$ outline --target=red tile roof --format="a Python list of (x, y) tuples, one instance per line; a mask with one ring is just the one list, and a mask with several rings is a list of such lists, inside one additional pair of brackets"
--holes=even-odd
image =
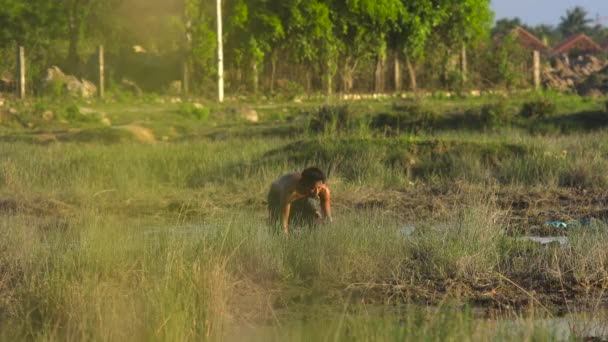
[(581, 52), (594, 53), (600, 52), (603, 50), (602, 47), (585, 34), (579, 34), (570, 37), (554, 47), (553, 52), (556, 54), (568, 53), (573, 50), (580, 50)]
[(518, 26), (512, 32), (517, 35), (519, 41), (522, 47), (528, 48), (533, 50), (546, 51), (550, 49), (538, 38), (523, 28)]

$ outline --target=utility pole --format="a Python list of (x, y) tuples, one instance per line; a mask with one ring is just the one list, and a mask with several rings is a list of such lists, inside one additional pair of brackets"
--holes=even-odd
[(99, 71), (98, 69), (99, 77), (99, 97), (103, 99), (105, 95), (105, 71), (104, 50), (103, 45), (98, 46), (98, 61)]
[(18, 95), (19, 99), (25, 99), (26, 93), (26, 79), (25, 50), (23, 46), (19, 46), (17, 50), (17, 57), (18, 79), (17, 83), (18, 87)]
[(218, 99), (221, 104), (224, 99), (224, 82), (223, 75), (224, 71), (223, 60), (223, 50), (222, 27), (222, 10), (221, 8), (222, 4), (221, 0), (217, 0), (217, 32), (218, 54)]

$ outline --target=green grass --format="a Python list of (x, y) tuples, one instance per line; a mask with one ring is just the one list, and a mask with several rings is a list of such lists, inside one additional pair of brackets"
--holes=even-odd
[[(518, 118), (489, 120), (490, 126), (448, 127), (455, 117), (476, 118), (497, 98), (442, 100), (428, 98), (424, 104), (437, 114), (420, 129), (405, 126), (390, 134), (370, 126), (373, 117), (384, 112), (417, 122), (421, 114), (395, 101), (369, 101), (350, 104), (342, 127), (331, 117), (335, 107), (323, 107), (330, 124), (316, 130), (308, 126), (322, 103), (259, 105), (260, 123), (242, 123), (234, 115), (239, 104), (209, 105), (203, 114), (195, 105), (140, 104), (138, 108), (116, 104), (89, 104), (119, 126), (136, 125), (150, 130), (157, 140), (140, 143), (130, 132), (88, 122), (48, 123), (48, 128), (3, 127), (0, 137), (0, 338), (15, 340), (221, 340), (235, 338), (250, 325), (250, 339), (269, 340), (492, 340), (551, 339), (552, 331), (536, 319), (553, 316), (563, 302), (569, 310), (600, 314), (608, 277), (607, 223), (596, 219), (591, 226), (562, 232), (570, 238), (570, 247), (541, 246), (519, 240), (520, 218), (510, 204), (522, 197), (540, 196), (537, 216), (532, 198), (524, 232), (557, 209), (541, 202), (566, 196), (571, 207), (587, 214), (605, 210), (602, 194), (607, 190), (608, 145), (603, 128), (590, 128), (574, 114), (597, 111), (598, 103), (576, 98), (543, 94), (557, 104), (557, 113), (540, 121)], [(313, 164), (329, 171), (336, 223), (316, 230), (296, 229), (288, 241), (267, 226), (264, 198), (269, 185), (278, 175)], [(517, 114), (524, 102), (537, 101), (533, 95), (491, 108)], [(487, 320), (460, 304), (496, 310), (497, 322)], [(516, 333), (498, 323), (515, 315), (526, 328)], [(39, 134), (56, 134), (56, 142), (40, 143)], [(540, 134), (534, 125), (568, 130)], [(415, 231), (407, 238), (399, 231), (406, 225), (415, 225)], [(413, 303), (433, 307), (405, 310)]]
[[(463, 288), (442, 294), (439, 287), (466, 284), (498, 289), (497, 301), (517, 289), (502, 280), (506, 276), (519, 284), (532, 274), (542, 283), (577, 281), (593, 288), (607, 276), (604, 264), (608, 258), (604, 247), (608, 240), (605, 227), (598, 227), (598, 231), (574, 235), (572, 249), (545, 249), (517, 242), (502, 233), (501, 214), (490, 207), (479, 204), (441, 225), (422, 225), (409, 240), (397, 233), (400, 223), (377, 212), (338, 215), (336, 225), (316, 231), (296, 231), (289, 241), (269, 230), (261, 214), (242, 210), (231, 214), (208, 215), (196, 224), (182, 225), (179, 220), (127, 219), (101, 213), (94, 207), (79, 211), (63, 225), (50, 226), (38, 218), (25, 215), (4, 216), (0, 221), (3, 278), (0, 307), (7, 337), (41, 339), (88, 339), (199, 340), (207, 337), (206, 324), (212, 327), (211, 337), (220, 338), (241, 320), (263, 320), (277, 315), (282, 316), (299, 307), (319, 304), (349, 307), (363, 299), (370, 303), (398, 304), (421, 298), (442, 303), (444, 296), (465, 300), (470, 297)], [(444, 336), (470, 336), (480, 332), (473, 326), (471, 314), (447, 311), (415, 325), (407, 312), (405, 316), (407, 329), (388, 320), (385, 338), (392, 339), (404, 336), (434, 339)], [(330, 325), (318, 334), (340, 333), (340, 339), (362, 338), (379, 331), (374, 315), (359, 325), (355, 319), (350, 329)], [(543, 313), (543, 306), (527, 298), (525, 302)], [(250, 300), (260, 300), (265, 305), (252, 305)], [(316, 336), (313, 330), (299, 333)]]

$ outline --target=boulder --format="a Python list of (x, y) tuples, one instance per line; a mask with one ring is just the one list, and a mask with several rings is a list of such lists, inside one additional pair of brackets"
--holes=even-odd
[(97, 87), (91, 82), (87, 80), (78, 78), (71, 75), (66, 75), (57, 65), (47, 69), (47, 73), (43, 81), (43, 89), (47, 92), (51, 92), (54, 96), (57, 89), (64, 89), (69, 96), (87, 99), (95, 97), (97, 93)]
[(259, 117), (257, 111), (251, 108), (242, 108), (238, 110), (238, 114), (240, 118), (250, 122), (257, 122), (259, 121)]
[(583, 55), (571, 60), (563, 56), (559, 56), (553, 59), (550, 67), (545, 67), (542, 72), (543, 85), (547, 88), (553, 89), (564, 92), (575, 92), (582, 95), (589, 96), (601, 96), (601, 94), (608, 94), (608, 59), (600, 59), (592, 55)]
[(134, 82), (128, 79), (124, 78), (121, 81), (121, 87), (122, 87), (124, 91), (128, 92), (136, 96), (142, 96), (143, 92), (139, 86)]
[(52, 121), (54, 118), (54, 113), (52, 111), (48, 110), (44, 112), (43, 111), (42, 117), (44, 121)]
[(168, 95), (173, 96), (181, 96), (182, 94), (182, 82), (178, 80), (170, 82), (167, 91)]

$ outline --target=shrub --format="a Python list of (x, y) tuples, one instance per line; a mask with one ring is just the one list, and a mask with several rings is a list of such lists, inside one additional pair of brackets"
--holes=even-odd
[(536, 101), (528, 102), (523, 104), (520, 114), (522, 117), (530, 119), (543, 119), (551, 116), (555, 114), (557, 110), (556, 106), (554, 102), (548, 99), (544, 98)]
[(480, 116), (480, 120), (483, 125), (488, 126), (492, 126), (498, 124), (505, 124), (510, 122), (512, 118), (508, 110), (508, 102), (504, 99), (493, 103), (484, 105), (481, 110)]
[(350, 127), (353, 120), (353, 113), (349, 106), (321, 106), (310, 120), (309, 126), (311, 131), (316, 133), (335, 134), (346, 133)]
[(194, 118), (201, 121), (205, 121), (209, 119), (210, 111), (208, 108), (198, 105), (190, 103), (182, 103), (180, 106), (178, 111), (180, 115), (187, 117)]

